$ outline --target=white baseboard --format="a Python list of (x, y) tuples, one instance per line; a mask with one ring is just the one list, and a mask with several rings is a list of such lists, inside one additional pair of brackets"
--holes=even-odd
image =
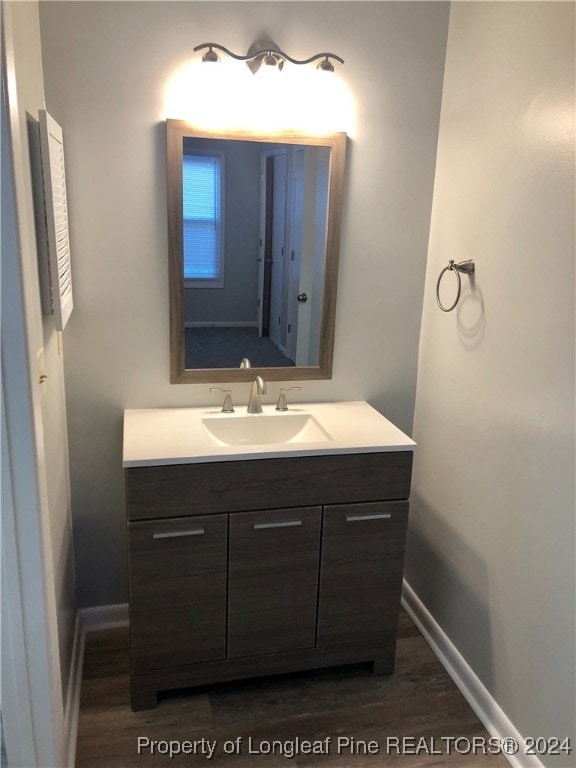
[(67, 740), (67, 767), (72, 768), (75, 764), (78, 725), (86, 634), (92, 631), (128, 626), (128, 604), (113, 605), (82, 609), (77, 612), (75, 625), (71, 663), (64, 717), (64, 727)]
[[(500, 739), (513, 738), (520, 744), (524, 743), (523, 737), (499, 705), (419, 598), (406, 580), (403, 581), (402, 605), (469, 704), (492, 737)], [(522, 747), (516, 755), (505, 755), (512, 768), (545, 768), (536, 755), (525, 755)]]
[(129, 618), (128, 603), (80, 609), (82, 625), (83, 633), (100, 630), (123, 627), (128, 625)]
[(185, 328), (236, 328), (251, 327), (258, 328), (258, 323), (254, 321), (187, 321), (185, 324)]
[(64, 731), (67, 741), (67, 765), (71, 768), (75, 765), (77, 735), (81, 689), (85, 640), (80, 613), (77, 611), (75, 624), (71, 662), (64, 716)]

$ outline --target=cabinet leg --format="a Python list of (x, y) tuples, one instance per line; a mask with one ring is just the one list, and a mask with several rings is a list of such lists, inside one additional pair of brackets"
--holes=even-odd
[(373, 666), (373, 675), (376, 676), (391, 674), (394, 670), (395, 662), (394, 654), (379, 657), (376, 659), (374, 659)]
[(133, 712), (157, 708), (157, 690), (142, 687), (132, 682), (131, 687), (131, 707)]

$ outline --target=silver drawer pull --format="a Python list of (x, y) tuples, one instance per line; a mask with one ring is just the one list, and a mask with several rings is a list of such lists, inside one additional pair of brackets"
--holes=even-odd
[(362, 515), (346, 515), (346, 522), (363, 521), (379, 519), (388, 519), (392, 517), (391, 513), (380, 513), (382, 514)]
[(263, 529), (290, 527), (298, 526), (302, 525), (302, 520), (297, 520), (295, 521), (288, 521), (272, 523), (268, 523), (254, 524), (254, 530)]
[(153, 539), (175, 538), (182, 537), (205, 534), (205, 531), (203, 527), (191, 530), (176, 531), (157, 533), (153, 533)]

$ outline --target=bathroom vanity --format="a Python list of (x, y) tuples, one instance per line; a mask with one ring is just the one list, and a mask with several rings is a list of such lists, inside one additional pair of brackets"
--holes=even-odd
[(375, 674), (393, 672), (414, 442), (366, 403), (324, 403), (294, 406), (285, 414), (265, 405), (263, 414), (247, 416), (244, 407), (231, 416), (209, 408), (142, 410), (125, 411), (124, 444), (129, 554), (131, 674), (132, 709), (154, 708), (158, 692), (242, 678), (359, 662), (373, 662)]

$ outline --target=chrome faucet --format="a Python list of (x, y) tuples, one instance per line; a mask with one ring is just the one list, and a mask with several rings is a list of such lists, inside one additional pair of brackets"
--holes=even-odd
[(247, 409), (248, 414), (257, 414), (262, 413), (262, 407), (260, 399), (260, 395), (267, 393), (266, 383), (262, 377), (258, 375), (255, 378), (252, 384)]

